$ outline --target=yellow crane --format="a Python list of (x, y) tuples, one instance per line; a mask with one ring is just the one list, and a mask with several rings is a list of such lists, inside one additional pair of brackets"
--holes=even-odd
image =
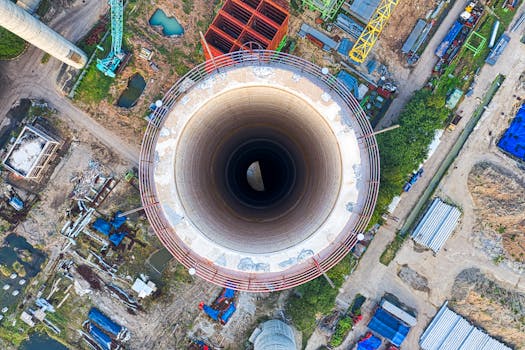
[(374, 12), (370, 20), (350, 51), (349, 55), (352, 60), (358, 63), (364, 62), (389, 19), (399, 0), (382, 0)]

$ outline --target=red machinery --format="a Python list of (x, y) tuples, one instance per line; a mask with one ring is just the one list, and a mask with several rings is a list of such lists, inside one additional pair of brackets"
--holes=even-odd
[[(246, 48), (276, 50), (283, 40), (286, 35), (288, 27), (289, 15), (287, 6), (284, 2), (276, 0), (226, 0), (224, 4), (211, 24), (204, 36), (209, 49), (214, 57), (220, 56), (226, 53), (237, 51)], [(203, 44), (203, 50), (207, 60), (211, 59), (208, 49)]]
[(204, 311), (209, 317), (216, 321), (218, 321), (223, 325), (227, 323), (233, 314), (237, 310), (234, 303), (235, 297), (235, 291), (224, 287), (220, 294), (211, 305), (207, 305), (203, 302), (199, 302), (199, 309)]

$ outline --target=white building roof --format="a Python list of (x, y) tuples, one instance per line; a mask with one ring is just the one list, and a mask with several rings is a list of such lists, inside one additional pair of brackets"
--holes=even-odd
[(3, 161), (4, 166), (13, 172), (23, 177), (28, 178), (36, 177), (35, 173), (39, 173), (40, 170), (36, 171), (34, 169), (43, 167), (42, 163), (43, 159), (48, 159), (55, 148), (58, 144), (58, 142), (47, 135), (42, 131), (32, 126), (25, 125), (14, 144), (9, 151)]
[(155, 284), (151, 281), (150, 281), (146, 283), (142, 280), (143, 279), (137, 278), (132, 286), (133, 290), (138, 293), (138, 298), (143, 298), (148, 296), (152, 294), (157, 289)]
[(29, 325), (30, 327), (34, 327), (35, 325), (34, 321), (32, 320), (32, 316), (27, 313), (24, 310), (20, 316), (20, 319), (25, 323)]
[(393, 214), (394, 211), (400, 202), (401, 198), (400, 196), (395, 196), (392, 200), (392, 201), (389, 205), (387, 209), (387, 212), (391, 214)]
[(415, 242), (431, 249), (436, 253), (438, 252), (455, 229), (458, 223), (461, 213), (458, 208), (445, 203), (439, 198), (435, 198), (429, 208), (412, 233), (412, 237)]
[(452, 311), (447, 306), (448, 302), (445, 302), (434, 318), (421, 336), (419, 344), (423, 350), (511, 350), (511, 348), (492, 338), (487, 334), (475, 327), (459, 315)]

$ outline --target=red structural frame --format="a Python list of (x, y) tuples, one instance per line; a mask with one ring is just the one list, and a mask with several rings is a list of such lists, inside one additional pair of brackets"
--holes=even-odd
[(246, 47), (273, 50), (277, 49), (280, 43), (286, 35), (288, 29), (289, 13), (286, 2), (275, 0), (226, 0), (224, 4), (211, 24), (204, 36), (210, 52), (204, 46), (204, 53), (207, 60), (211, 59), (210, 53), (215, 57), (240, 50)]
[[(288, 54), (272, 51), (262, 50), (244, 51), (234, 52), (215, 58), (214, 62), (205, 62), (194, 68), (181, 78), (163, 97), (163, 105), (155, 110), (146, 130), (142, 144), (139, 165), (139, 183), (142, 203), (149, 222), (160, 240), (175, 258), (187, 268), (195, 269), (197, 276), (217, 285), (243, 291), (258, 292), (268, 292), (287, 289), (297, 286), (316, 278), (334, 266), (348, 254), (357, 242), (357, 234), (365, 232), (375, 207), (379, 188), (380, 172), (380, 163), (379, 152), (373, 130), (362, 108), (347, 87), (332, 75), (324, 73), (320, 67), (301, 58)], [(173, 106), (184, 96), (187, 91), (200, 82), (226, 70), (246, 66), (261, 66), (261, 65), (294, 71), (318, 83), (331, 93), (332, 97), (339, 99), (344, 107), (350, 111), (353, 117), (353, 128), (358, 137), (359, 148), (363, 151), (362, 168), (368, 175), (363, 194), (362, 205), (351, 210), (358, 214), (358, 220), (343, 232), (326, 248), (311, 258), (285, 271), (272, 273), (257, 273), (230, 270), (217, 265), (192, 250), (178, 238), (175, 230), (164, 216), (162, 207), (158, 200), (154, 177), (155, 165), (155, 152), (157, 141), (165, 120)]]

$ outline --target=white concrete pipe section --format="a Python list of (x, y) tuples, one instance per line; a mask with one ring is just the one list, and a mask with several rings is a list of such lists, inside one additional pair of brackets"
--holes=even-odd
[(87, 57), (85, 53), (69, 41), (37, 19), (20, 7), (16, 5), (9, 0), (0, 0), (0, 25), (28, 42), (67, 64), (78, 69), (84, 67), (87, 61)]

